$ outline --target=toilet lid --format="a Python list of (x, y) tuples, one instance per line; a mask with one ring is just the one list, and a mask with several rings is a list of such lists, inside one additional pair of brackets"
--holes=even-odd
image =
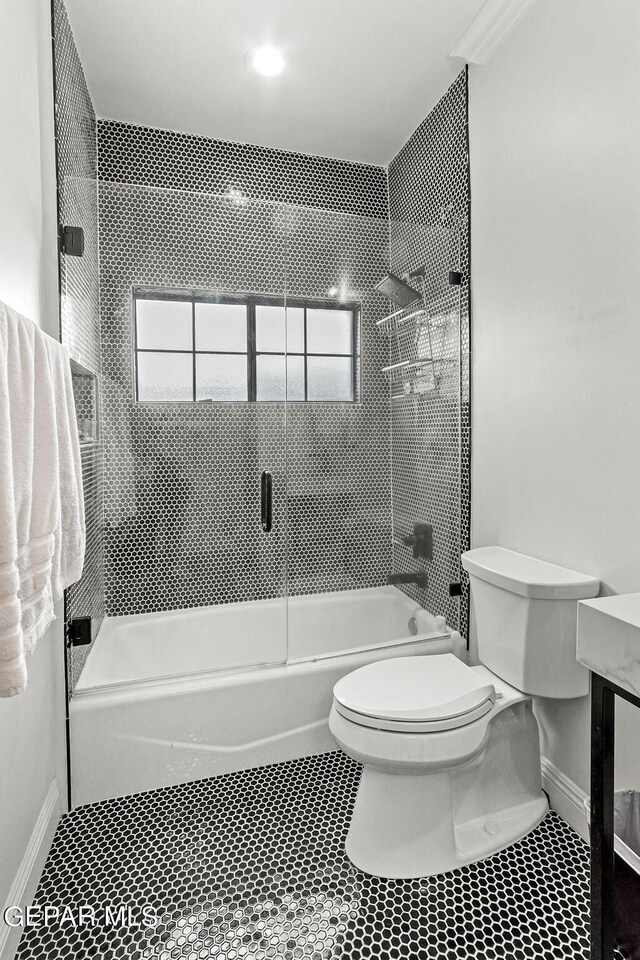
[(445, 720), (473, 713), (486, 704), (488, 709), (495, 700), (495, 687), (451, 654), (399, 658), (378, 661), (357, 669), (337, 682), (334, 688), (334, 699), (350, 712), (372, 718), (402, 721), (406, 723)]

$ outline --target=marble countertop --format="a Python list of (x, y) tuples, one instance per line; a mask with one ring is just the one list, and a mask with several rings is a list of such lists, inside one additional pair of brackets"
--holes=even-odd
[(578, 602), (577, 660), (590, 670), (602, 676), (635, 696), (640, 697), (640, 593), (633, 593)]

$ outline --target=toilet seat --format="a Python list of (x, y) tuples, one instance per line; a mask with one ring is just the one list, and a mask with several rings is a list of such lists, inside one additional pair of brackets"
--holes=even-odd
[(493, 707), (496, 696), (495, 686), (484, 677), (464, 664), (451, 653), (424, 657), (405, 657), (374, 662), (356, 670), (338, 681), (334, 688), (334, 706), (339, 714), (352, 722), (375, 729), (408, 733), (431, 733), (458, 728), (472, 723), (488, 713)]

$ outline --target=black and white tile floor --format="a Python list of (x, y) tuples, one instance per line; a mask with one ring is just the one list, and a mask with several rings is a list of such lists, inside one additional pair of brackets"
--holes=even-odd
[(445, 875), (423, 880), (387, 881), (365, 876), (349, 863), (343, 846), (360, 774), (359, 766), (338, 752), (298, 760), (78, 808), (61, 821), (36, 897), (37, 904), (91, 906), (100, 921), (108, 904), (115, 919), (119, 906), (133, 906), (133, 922), (140, 920), (142, 907), (146, 905), (159, 917), (156, 926), (58, 923), (31, 927), (23, 932), (18, 960), (82, 958), (135, 958), (139, 960), (175, 960), (295, 958), (361, 960), (368, 958), (413, 958), (420, 960), (512, 960), (588, 957), (588, 846), (553, 812), (524, 840), (488, 860)]

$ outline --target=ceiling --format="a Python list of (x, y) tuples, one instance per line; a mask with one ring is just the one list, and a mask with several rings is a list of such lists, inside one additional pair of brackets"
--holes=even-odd
[[(97, 116), (213, 137), (377, 164), (387, 164), (442, 95), (463, 65), (447, 55), (481, 8), (484, 0), (99, 0), (65, 0)], [(288, 66), (279, 77), (266, 79), (249, 72), (244, 65), (245, 52), (253, 46), (266, 43), (280, 47)]]

